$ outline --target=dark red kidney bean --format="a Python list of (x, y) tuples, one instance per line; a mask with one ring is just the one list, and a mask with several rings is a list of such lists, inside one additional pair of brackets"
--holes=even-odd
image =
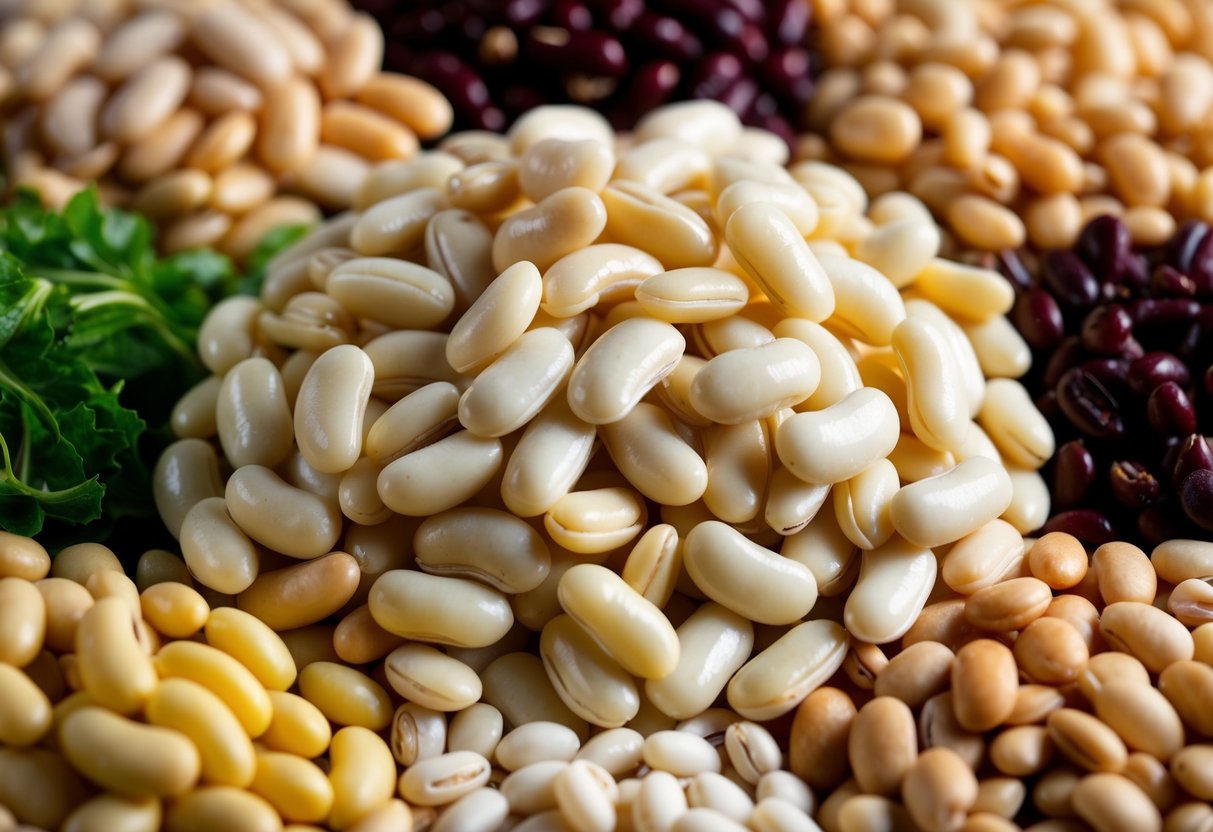
[(1172, 485), (1177, 486), (1192, 472), (1198, 470), (1213, 470), (1213, 452), (1204, 436), (1193, 432), (1179, 446), (1175, 459), (1172, 476)]
[(598, 15), (608, 26), (617, 31), (623, 31), (628, 29), (636, 23), (639, 17), (645, 13), (645, 0), (593, 0), (594, 10)]
[(1179, 496), (1181, 507), (1188, 518), (1206, 531), (1213, 531), (1213, 470), (1197, 470), (1188, 475), (1180, 485)]
[(1076, 365), (1081, 358), (1082, 354), (1081, 340), (1076, 336), (1067, 336), (1057, 347), (1048, 360), (1043, 371), (1042, 382), (1046, 390), (1054, 390), (1065, 372)]
[(1132, 253), (1132, 243), (1131, 236), (1126, 226), (1118, 217), (1105, 215), (1094, 218), (1086, 224), (1077, 238), (1074, 249), (1076, 254), (1082, 259), (1100, 281), (1117, 283), (1127, 267), (1127, 262)]
[(659, 8), (667, 13), (689, 21), (694, 21), (705, 35), (714, 38), (720, 45), (727, 45), (740, 35), (747, 21), (746, 17), (725, 0), (651, 0), (652, 5)]
[(1117, 502), (1129, 508), (1140, 509), (1154, 502), (1161, 495), (1161, 483), (1142, 465), (1134, 461), (1121, 460), (1113, 463), (1109, 470), (1109, 484), (1112, 495)]
[(480, 129), (501, 130), (504, 126), (504, 114), (491, 103), (487, 86), (482, 78), (457, 56), (451, 53), (435, 51), (415, 56), (413, 74), (426, 79), (444, 93), (454, 106), (464, 112), (472, 114), (473, 120)]
[(529, 26), (537, 22), (551, 4), (551, 0), (505, 0), (503, 8), (504, 18), (512, 27), (519, 28)]
[(1115, 297), (1122, 297), (1126, 289), (1132, 292), (1139, 292), (1149, 286), (1151, 274), (1150, 264), (1145, 257), (1133, 253), (1125, 262), (1124, 270), (1119, 274), (1119, 286), (1112, 284), (1107, 284), (1112, 290)]
[(1145, 352), (1133, 336), (1134, 323), (1127, 310), (1119, 304), (1109, 304), (1094, 308), (1084, 318), (1081, 329), (1081, 337), (1083, 346), (1090, 351), (1100, 355), (1119, 356), (1132, 359), (1139, 358)]
[(723, 90), (716, 98), (731, 109), (743, 115), (752, 111), (760, 93), (760, 87), (754, 79), (743, 76), (736, 79)]
[(587, 31), (593, 28), (594, 22), (593, 15), (589, 7), (578, 0), (556, 0), (552, 10), (552, 18), (555, 25), (571, 30), (580, 31)]
[(1168, 540), (1189, 536), (1189, 530), (1181, 511), (1172, 499), (1164, 499), (1143, 509), (1137, 517), (1137, 531), (1152, 547)]
[(1128, 382), (1131, 389), (1138, 394), (1147, 395), (1160, 384), (1169, 381), (1175, 382), (1181, 386), (1186, 386), (1190, 380), (1190, 372), (1186, 364), (1173, 354), (1162, 351), (1152, 351), (1131, 362), (1128, 368)]
[(1086, 264), (1070, 251), (1052, 251), (1044, 256), (1042, 274), (1045, 281), (1060, 301), (1072, 307), (1083, 308), (1091, 306), (1099, 299), (1100, 285)]
[(730, 48), (750, 65), (758, 64), (765, 60), (770, 54), (770, 47), (762, 30), (757, 24), (747, 23), (737, 38), (730, 44)]
[(1163, 436), (1180, 436), (1193, 433), (1197, 426), (1196, 411), (1189, 398), (1182, 388), (1173, 381), (1166, 381), (1154, 389), (1148, 397), (1146, 411), (1148, 420), (1152, 428)]
[(1017, 290), (1026, 291), (1038, 283), (1016, 250), (1006, 249), (995, 255), (994, 263), (986, 267), (995, 266)]
[(1057, 386), (1058, 404), (1068, 420), (1085, 435), (1095, 439), (1109, 441), (1121, 439), (1125, 432), (1124, 422), (1119, 412), (1119, 404), (1104, 384), (1091, 373), (1081, 368), (1073, 368), (1066, 372)]
[(656, 57), (688, 62), (698, 59), (703, 54), (703, 46), (700, 40), (677, 19), (645, 11), (628, 32), (642, 49)]
[(1166, 245), (1164, 252), (1165, 262), (1182, 273), (1187, 273), (1192, 266), (1193, 259), (1200, 244), (1210, 230), (1209, 225), (1197, 220), (1189, 220), (1182, 224)]
[(1062, 532), (1070, 534), (1089, 546), (1098, 546), (1117, 539), (1117, 534), (1109, 518), (1101, 512), (1091, 509), (1074, 509), (1056, 514), (1040, 529), (1041, 533)]
[(1200, 304), (1194, 300), (1179, 298), (1140, 298), (1132, 301), (1127, 307), (1135, 325), (1150, 326), (1191, 321), (1199, 315), (1201, 310)]
[(784, 48), (773, 53), (761, 64), (760, 73), (770, 90), (782, 99), (796, 106), (802, 106), (810, 99), (814, 88), (810, 75), (810, 57), (808, 52), (801, 48)]
[(1195, 282), (1197, 295), (1208, 296), (1213, 294), (1213, 234), (1206, 233), (1195, 248), (1189, 265), (1185, 272)]
[(1196, 294), (1196, 283), (1188, 276), (1169, 265), (1163, 264), (1154, 269), (1151, 275), (1150, 288), (1153, 294), (1161, 296), (1189, 298)]
[(1078, 504), (1086, 494), (1096, 478), (1096, 469), (1093, 456), (1081, 440), (1074, 440), (1064, 444), (1057, 449), (1053, 462), (1053, 497), (1055, 505), (1065, 507)]
[(767, 10), (764, 4), (764, 0), (725, 0), (726, 4), (739, 12), (748, 20), (753, 23), (764, 23), (767, 15)]
[(1083, 370), (1088, 373), (1107, 388), (1114, 395), (1122, 394), (1128, 390), (1128, 373), (1130, 364), (1126, 360), (1110, 358), (1092, 359), (1080, 365)]
[(798, 46), (804, 43), (811, 19), (811, 4), (802, 0), (768, 0), (769, 16), (768, 27), (774, 41), (787, 46)]
[(681, 80), (681, 74), (677, 65), (669, 61), (653, 61), (641, 67), (634, 75), (621, 105), (612, 113), (613, 125), (618, 129), (623, 129), (628, 125), (633, 123), (643, 114), (665, 103), (671, 99)]
[(541, 93), (530, 86), (519, 84), (515, 84), (505, 89), (501, 97), (503, 109), (512, 117), (516, 117), (534, 108), (545, 104), (547, 100)]
[(615, 78), (623, 75), (628, 69), (627, 57), (622, 44), (614, 36), (598, 31), (579, 32), (555, 27), (537, 26), (531, 28), (523, 44), (523, 56), (536, 65), (568, 73)]
[(1060, 307), (1050, 293), (1039, 287), (1035, 287), (1018, 295), (1011, 314), (1012, 321), (1029, 345), (1035, 350), (1049, 350), (1061, 342), (1065, 335), (1065, 324)]
[(1205, 395), (1209, 397), (1213, 397), (1213, 366), (1209, 366), (1205, 371), (1202, 377), (1202, 384)]
[(744, 67), (741, 61), (736, 55), (726, 52), (718, 52), (706, 56), (699, 64), (695, 74), (688, 80), (692, 98), (706, 98), (719, 100), (726, 90), (744, 74)]

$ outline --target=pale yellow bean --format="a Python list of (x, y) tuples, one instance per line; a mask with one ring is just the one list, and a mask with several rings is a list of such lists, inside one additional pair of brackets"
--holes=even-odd
[(693, 210), (655, 190), (635, 182), (617, 181), (602, 190), (601, 202), (605, 207), (605, 227), (609, 235), (619, 242), (646, 250), (660, 261), (666, 269), (712, 265), (717, 256), (719, 244), (706, 222)]
[(805, 243), (802, 235), (782, 211), (772, 204), (756, 202), (738, 208), (729, 219), (725, 234), (731, 252), (748, 275), (756, 281), (770, 299), (788, 316), (820, 322), (830, 317), (836, 309), (835, 288), (815, 256)]
[(563, 702), (573, 713), (595, 725), (607, 728), (620, 727), (637, 715), (640, 705), (639, 694), (631, 677), (597, 645), (588, 633), (569, 616), (563, 615), (552, 619), (543, 627), (539, 650), (548, 678)]
[(134, 625), (142, 620), (133, 615), (129, 603), (119, 598), (104, 598), (97, 601), (84, 613), (77, 628), (76, 647), (80, 677), (85, 690), (98, 703), (124, 714), (134, 713), (144, 705), (157, 684), (156, 671), (137, 635)]
[[(703, 459), (679, 434), (672, 420), (661, 407), (641, 401), (623, 419), (601, 426), (600, 433), (603, 443), (619, 470), (636, 489), (649, 498), (665, 505), (687, 505), (702, 497), (708, 485), (708, 470)], [(522, 451), (516, 450), (512, 462)]]
[(296, 675), (295, 662), (282, 639), (262, 621), (249, 613), (232, 607), (223, 607), (212, 610), (205, 623), (205, 633), (208, 644), (234, 657), (251, 672), (268, 691), (285, 691), (294, 683)]
[(685, 338), (670, 324), (645, 318), (634, 318), (618, 323), (597, 339), (575, 364), (568, 384), (568, 400), (574, 414), (590, 424), (604, 424), (620, 420), (654, 386), (673, 371), (685, 348)]
[(510, 215), (495, 234), (492, 250), (493, 265), (499, 273), (518, 261), (530, 261), (542, 272), (566, 255), (593, 243), (608, 224), (608, 212), (598, 194), (583, 187), (568, 187), (555, 192), (532, 207)]
[(200, 685), (185, 679), (165, 679), (155, 690), (146, 705), (146, 716), (149, 724), (179, 732), (189, 739), (197, 749), (201, 764), (201, 777), (208, 781), (217, 784), (245, 787), (252, 783), (256, 764), (253, 747), (243, 727), (226, 705), (214, 694)]
[(506, 634), (513, 622), (513, 615), (504, 596), (491, 588), (464, 579), (436, 576), (408, 570), (393, 570), (383, 574), (372, 587), (369, 599), (371, 613), (381, 627), (406, 638), (461, 647), (483, 647), (494, 643)]
[(332, 729), (327, 719), (316, 706), (296, 694), (270, 690), (268, 694), (271, 700), (273, 713), (269, 728), (257, 739), (268, 748), (295, 756), (308, 759), (320, 756), (329, 746), (332, 736)]
[(949, 472), (910, 484), (900, 490), (892, 500), (891, 513), (895, 529), (908, 540), (919, 545), (930, 547), (957, 540), (1002, 514), (1011, 502), (1011, 482), (1002, 466), (982, 457), (974, 457), (960, 463)]
[(728, 702), (733, 709), (746, 718), (761, 721), (773, 719), (790, 711), (827, 680), (841, 667), (849, 646), (849, 636), (840, 624), (823, 619), (799, 624), (751, 659), (732, 677), (727, 688)]
[(196, 502), (185, 514), (181, 524), (180, 538), (183, 557), (192, 575), (208, 588), (228, 594), (238, 593), (252, 584), (259, 572), (260, 557), (254, 544), (240, 529), (228, 513), (224, 499), (220, 497), (207, 497)]
[(162, 678), (183, 678), (200, 684), (218, 697), (234, 714), (250, 738), (257, 738), (267, 730), (272, 716), (272, 704), (266, 691), (254, 675), (234, 658), (213, 647), (190, 641), (176, 641), (164, 646), (154, 658), (155, 669)]
[(50, 729), (52, 717), (51, 703), (47, 696), (30, 677), (17, 668), (7, 664), (0, 664), (0, 741), (7, 746), (19, 748), (32, 745), (40, 741)]
[(937, 567), (934, 555), (930, 550), (896, 537), (883, 546), (862, 554), (858, 580), (846, 600), (843, 619), (849, 633), (864, 641), (879, 644), (891, 642), (905, 634), (918, 618), (934, 586)]
[(369, 354), (352, 345), (341, 345), (325, 352), (309, 369), (296, 399), (294, 411), (295, 436), (301, 453), (312, 467), (324, 473), (337, 473), (349, 469), (358, 458), (362, 445), (362, 421), (375, 377), (375, 368)]
[(605, 552), (626, 544), (644, 529), (647, 518), (647, 507), (639, 494), (628, 488), (607, 488), (572, 492), (561, 497), (544, 516), (544, 528), (556, 543), (571, 551), (586, 554)]
[(255, 775), (249, 789), (270, 803), (284, 820), (298, 822), (322, 822), (331, 811), (333, 800), (333, 788), (324, 772), (314, 763), (302, 757), (286, 753), (270, 751), (262, 751), (257, 754)]
[(710, 602), (703, 605), (678, 627), (677, 635), (680, 648), (678, 664), (669, 674), (660, 679), (648, 679), (645, 685), (645, 695), (661, 712), (678, 719), (688, 719), (706, 710), (723, 690), (731, 677), (747, 660), (753, 646), (753, 627), (748, 620), (720, 605)]
[(445, 197), (435, 188), (419, 188), (386, 198), (370, 206), (357, 217), (350, 231), (349, 244), (359, 254), (370, 257), (409, 252), (423, 242), (426, 232), (426, 224), (440, 211), (447, 207)]
[(835, 483), (854, 476), (874, 462), (887, 456), (897, 444), (899, 433), (899, 422), (895, 406), (889, 397), (876, 388), (862, 387), (822, 410), (795, 414), (781, 423), (775, 434), (775, 445), (780, 461), (797, 477), (808, 482)]
[(134, 798), (149, 796), (171, 797), (183, 795), (195, 785), (200, 773), (200, 755), (186, 735), (170, 729), (140, 724), (97, 706), (84, 706), (70, 713), (60, 725), (60, 742), (65, 756), (77, 769), (94, 782), (119, 794)]
[(458, 410), (460, 422), (471, 432), (481, 437), (499, 437), (513, 432), (528, 422), (559, 392), (574, 365), (574, 349), (564, 334), (553, 328), (543, 327), (525, 332), (480, 373), (461, 397)]
[(558, 396), (527, 425), (506, 465), (501, 486), (502, 500), (510, 510), (522, 517), (536, 516), (550, 510), (559, 499), (569, 492), (585, 470), (595, 446), (596, 430), (594, 425), (584, 421), (573, 413), (567, 396)]
[(306, 559), (318, 557), (332, 550), (342, 530), (341, 519), (335, 507), (320, 497), (286, 483), (270, 469), (259, 465), (244, 465), (236, 470), (228, 480), (225, 491), (225, 504), (232, 519), (250, 538), (273, 550), (292, 557)]
[(422, 707), (444, 712), (458, 712), (474, 704), (481, 696), (482, 684), (475, 671), (463, 663), (427, 645), (407, 644), (396, 648), (385, 658), (384, 671), (390, 686), (408, 701)]
[(897, 326), (892, 337), (892, 345), (907, 385), (910, 426), (920, 440), (939, 451), (952, 451), (963, 442), (968, 432), (968, 404), (961, 367), (943, 330), (920, 318), (908, 318)]
[(405, 455), (388, 464), (380, 473), (377, 482), (378, 495), (385, 505), (397, 513), (412, 516), (426, 516), (453, 508), (474, 495), (490, 482), (501, 464), (503, 449), (499, 439), (478, 437), (465, 429)]
[(690, 402), (695, 411), (714, 422), (733, 425), (767, 417), (784, 408), (799, 404), (815, 392), (821, 377), (821, 364), (811, 347), (796, 338), (779, 338), (767, 344), (747, 350), (734, 350), (717, 356), (709, 361), (696, 375), (691, 385)]

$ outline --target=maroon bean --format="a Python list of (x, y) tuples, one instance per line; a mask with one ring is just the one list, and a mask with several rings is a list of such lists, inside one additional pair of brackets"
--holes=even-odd
[(1181, 509), (1176, 507), (1173, 500), (1165, 499), (1147, 507), (1139, 513), (1136, 524), (1138, 532), (1151, 546), (1173, 539), (1186, 536), (1188, 531)]
[(645, 11), (628, 32), (642, 48), (655, 57), (668, 58), (672, 60), (688, 62), (698, 59), (703, 53), (702, 42), (677, 19)]
[(1112, 495), (1121, 504), (1129, 508), (1140, 509), (1156, 501), (1161, 493), (1161, 484), (1145, 467), (1136, 462), (1124, 460), (1114, 462), (1109, 469), (1109, 484)]
[(1111, 391), (1114, 396), (1128, 391), (1128, 380), (1129, 362), (1122, 359), (1105, 358), (1088, 360), (1079, 366)]
[(1131, 235), (1123, 222), (1115, 216), (1105, 215), (1091, 219), (1082, 230), (1075, 244), (1075, 253), (1086, 263), (1097, 279), (1108, 282), (1117, 282), (1126, 270), (1128, 260), (1132, 253)]
[(751, 23), (746, 23), (738, 36), (730, 45), (731, 49), (750, 64), (758, 64), (765, 60), (770, 54), (770, 47), (762, 30), (758, 25)]
[(1213, 397), (1213, 366), (1209, 366), (1205, 371), (1202, 377), (1202, 384), (1205, 395), (1209, 397)]
[(692, 98), (702, 98), (719, 99), (729, 87), (742, 76), (744, 69), (742, 62), (737, 56), (727, 52), (716, 52), (705, 57), (699, 64), (696, 72), (690, 79), (690, 92)]
[(594, 0), (594, 6), (597, 13), (609, 26), (617, 31), (625, 31), (635, 24), (640, 16), (645, 13), (645, 0)]
[(769, 28), (775, 41), (786, 46), (798, 46), (805, 42), (811, 16), (811, 4), (802, 0), (769, 0)]
[(760, 94), (759, 84), (753, 79), (747, 76), (741, 76), (731, 83), (715, 98), (738, 114), (745, 114), (751, 111)]
[(1109, 518), (1101, 512), (1091, 509), (1075, 509), (1055, 514), (1040, 530), (1043, 535), (1053, 532), (1064, 532), (1072, 535), (1088, 546), (1098, 546), (1117, 539), (1117, 534)]
[(1064, 320), (1059, 306), (1051, 294), (1037, 286), (1017, 297), (1011, 316), (1013, 323), (1033, 349), (1048, 350), (1058, 345), (1065, 336)]
[(653, 5), (659, 7), (667, 13), (698, 24), (699, 29), (716, 40), (722, 45), (729, 44), (740, 35), (747, 21), (746, 17), (725, 0), (653, 0)]
[(1120, 356), (1132, 359), (1141, 357), (1145, 351), (1133, 336), (1133, 321), (1126, 309), (1118, 304), (1109, 304), (1094, 308), (1084, 318), (1081, 329), (1081, 337), (1083, 346), (1092, 352), (1103, 355)]
[(627, 58), (622, 44), (613, 36), (599, 31), (580, 32), (556, 27), (532, 27), (523, 43), (523, 55), (535, 65), (569, 73), (615, 78), (625, 74), (628, 67)]
[(455, 108), (471, 115), (473, 123), (480, 129), (500, 131), (505, 125), (504, 113), (491, 103), (487, 86), (482, 78), (456, 55), (448, 52), (435, 51), (418, 56), (414, 59), (416, 68), (412, 73), (426, 79), (443, 92)]
[(1042, 381), (1046, 389), (1051, 390), (1055, 389), (1063, 374), (1078, 363), (1082, 356), (1081, 340), (1076, 336), (1068, 336), (1059, 344), (1046, 363), (1042, 377)]
[(1197, 294), (1201, 296), (1208, 296), (1213, 293), (1213, 234), (1206, 233), (1196, 246), (1189, 265), (1185, 272), (1195, 282)]
[(594, 21), (592, 13), (588, 6), (578, 0), (557, 0), (553, 7), (552, 14), (553, 21), (557, 26), (576, 31), (587, 31), (593, 28)]
[(1069, 421), (1085, 435), (1099, 440), (1116, 440), (1123, 437), (1126, 428), (1119, 412), (1119, 404), (1104, 384), (1091, 373), (1081, 368), (1071, 368), (1062, 378), (1057, 387), (1058, 404)]
[[(642, 66), (634, 76), (619, 115), (623, 120), (632, 123), (642, 114), (656, 108), (670, 100), (681, 79), (681, 74), (677, 65), (669, 61), (653, 61)], [(615, 124), (621, 130), (624, 124)]]
[(1012, 249), (1006, 249), (997, 253), (994, 260), (999, 270), (1017, 290), (1025, 291), (1036, 285), (1036, 280), (1018, 253)]
[(1197, 291), (1196, 283), (1187, 275), (1169, 265), (1164, 264), (1156, 267), (1151, 276), (1150, 287), (1153, 294), (1161, 296), (1176, 297), (1193, 297)]
[(1186, 364), (1173, 354), (1161, 351), (1154, 351), (1145, 354), (1131, 363), (1128, 369), (1128, 383), (1133, 391), (1145, 396), (1156, 387), (1167, 381), (1172, 381), (1186, 387), (1190, 380), (1190, 373)]
[(1183, 481), (1179, 491), (1180, 503), (1186, 516), (1200, 527), (1208, 531), (1213, 531), (1213, 470), (1197, 470), (1188, 475)]
[(547, 9), (550, 4), (550, 0), (505, 0), (503, 8), (505, 20), (514, 28), (520, 28), (532, 25), (537, 22)]
[(1131, 302), (1128, 307), (1129, 313), (1136, 325), (1149, 326), (1164, 324), (1172, 324), (1191, 321), (1199, 315), (1201, 310), (1200, 304), (1194, 300), (1179, 298), (1139, 298)]
[(810, 56), (806, 50), (796, 47), (780, 49), (773, 53), (763, 62), (760, 70), (763, 79), (771, 90), (784, 99), (798, 106), (806, 103), (812, 95), (814, 86), (809, 74)]
[(1166, 263), (1181, 272), (1186, 273), (1191, 269), (1194, 257), (1202, 241), (1208, 234), (1210, 229), (1208, 225), (1198, 220), (1189, 220), (1181, 225), (1168, 243), (1165, 249), (1165, 259)]
[(763, 0), (725, 0), (726, 4), (739, 12), (749, 21), (755, 23), (761, 23), (765, 21), (767, 13)]
[(1055, 505), (1064, 507), (1078, 505), (1096, 479), (1096, 469), (1093, 457), (1082, 440), (1073, 440), (1062, 445), (1057, 449), (1053, 462), (1052, 492)]
[(1147, 418), (1152, 428), (1162, 436), (1180, 436), (1192, 433), (1197, 427), (1196, 411), (1185, 391), (1173, 381), (1167, 381), (1155, 388), (1150, 394), (1147, 401)]
[(1199, 470), (1213, 470), (1213, 452), (1204, 436), (1200, 434), (1194, 433), (1183, 440), (1178, 449), (1172, 476), (1172, 485), (1177, 486), (1193, 472)]
[(1088, 267), (1078, 256), (1068, 251), (1052, 251), (1045, 255), (1042, 272), (1044, 279), (1059, 300), (1073, 307), (1083, 308), (1091, 306), (1099, 299), (1100, 285)]

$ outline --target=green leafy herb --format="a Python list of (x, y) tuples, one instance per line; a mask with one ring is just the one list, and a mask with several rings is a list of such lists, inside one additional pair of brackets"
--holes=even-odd
[(82, 539), (105, 540), (118, 520), (153, 516), (149, 464), (168, 437), (164, 425), (175, 399), (205, 373), (195, 354), (196, 331), (214, 302), (237, 289), (238, 277), (227, 257), (208, 251), (194, 251), (160, 259), (154, 254), (152, 229), (144, 219), (130, 213), (101, 209), (95, 191), (87, 190), (74, 197), (60, 214), (42, 208), (35, 195), (21, 192), (0, 216), (0, 528), (24, 535), (40, 534), (56, 546)]

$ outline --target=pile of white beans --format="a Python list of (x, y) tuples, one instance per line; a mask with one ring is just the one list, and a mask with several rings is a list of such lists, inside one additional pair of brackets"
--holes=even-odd
[[(451, 717), (451, 730), (491, 708), (509, 729), (540, 721), (562, 725), (587, 748), (614, 728), (639, 732), (647, 767), (682, 777), (681, 755), (711, 754), (718, 770), (753, 790), (763, 772), (778, 769), (779, 745), (757, 722), (778, 719), (838, 672), (852, 645), (893, 643), (912, 627), (936, 586), (936, 551), (1000, 518), (1023, 533), (1047, 518), (1048, 492), (1035, 470), (1053, 453), (1053, 435), (1015, 378), (1026, 369), (1029, 351), (1005, 319), (1012, 289), (997, 273), (938, 259), (939, 232), (921, 202), (900, 192), (869, 202), (853, 177), (815, 161), (786, 168), (786, 146), (774, 135), (742, 128), (730, 111), (709, 101), (670, 105), (645, 118), (632, 136), (616, 138), (600, 115), (579, 108), (540, 108), (519, 121), (508, 135), (454, 134), (433, 151), (376, 168), (355, 199), (362, 210), (337, 216), (271, 263), (261, 298), (236, 297), (217, 305), (201, 328), (199, 354), (213, 375), (179, 401), (171, 421), (178, 436), (155, 468), (155, 499), (195, 584), (213, 608), (236, 606), (277, 631), (293, 653), (327, 651), (376, 688)], [(578, 829), (611, 829), (616, 784), (606, 768), (570, 769), (597, 803), (586, 821), (563, 799), (552, 822)], [(665, 731), (697, 719), (745, 722), (722, 770), (714, 748)], [(812, 829), (805, 800), (790, 796), (797, 820), (753, 828)], [(771, 757), (747, 777), (747, 753)]]
[(0, 9), (0, 99), (2, 160), (11, 185), (35, 187), (46, 203), (59, 207), (91, 180), (99, 181), (104, 199), (147, 215), (162, 228), (161, 248), (169, 252), (212, 246), (241, 259), (275, 226), (318, 221), (320, 207), (346, 209), (370, 166), (380, 160), (412, 157), (421, 141), (442, 135), (451, 127), (452, 107), (434, 87), (416, 78), (380, 71), (385, 41), (376, 21), (352, 10), (344, 0), (242, 0), (163, 2), (140, 0), (18, 0)]

